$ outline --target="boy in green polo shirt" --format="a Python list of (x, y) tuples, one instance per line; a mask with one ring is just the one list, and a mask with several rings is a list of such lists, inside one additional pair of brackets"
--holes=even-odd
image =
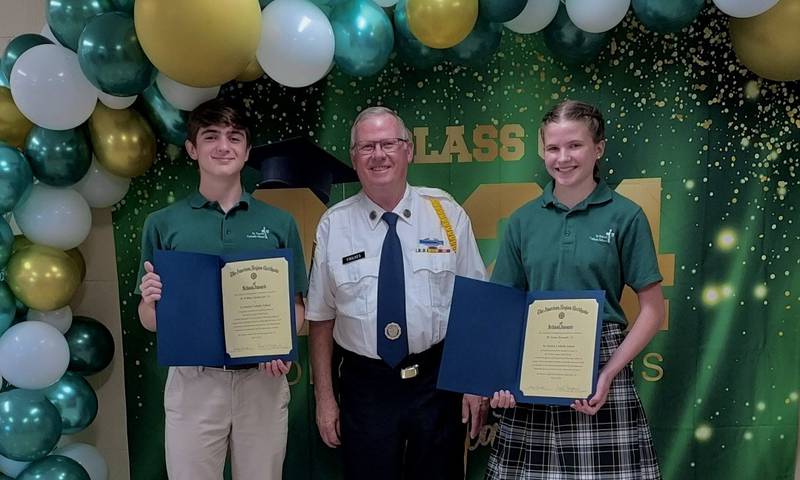
[[(141, 324), (151, 332), (157, 329), (155, 305), (161, 295), (161, 282), (152, 261), (155, 249), (221, 254), (291, 247), (294, 257), (295, 306), (298, 331), (304, 317), (302, 295), (308, 287), (301, 244), (295, 220), (286, 212), (259, 201), (242, 190), (240, 173), (250, 153), (251, 136), (243, 115), (224, 99), (215, 99), (198, 106), (189, 116), (185, 146), (189, 156), (198, 163), (200, 174), (198, 192), (148, 216), (144, 226), (139, 276), (141, 282), (137, 290), (142, 296), (138, 309)], [(165, 441), (167, 469), (170, 480), (221, 480), (227, 451), (230, 447), (233, 478), (237, 480), (280, 479), (287, 440), (289, 389), (285, 376), (291, 365), (278, 360), (267, 363), (227, 369), (211, 367), (171, 367), (165, 386)]]

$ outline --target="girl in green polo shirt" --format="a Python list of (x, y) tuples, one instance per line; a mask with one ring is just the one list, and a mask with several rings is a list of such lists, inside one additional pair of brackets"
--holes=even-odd
[[(605, 290), (606, 296), (603, 318), (599, 375), (595, 394), (588, 399), (577, 399), (570, 406), (518, 405), (509, 391), (496, 392), (491, 400), (492, 407), (503, 409), (497, 438), (488, 464), (487, 479), (548, 478), (574, 479), (615, 478), (657, 479), (661, 476), (647, 420), (632, 381), (631, 361), (649, 342), (658, 330), (665, 313), (656, 254), (647, 219), (639, 206), (611, 190), (599, 176), (598, 164), (605, 149), (604, 118), (595, 107), (578, 101), (566, 101), (557, 105), (543, 117), (541, 128), (545, 167), (552, 180), (541, 196), (518, 209), (510, 218), (500, 247), (492, 277), (492, 281), (528, 291), (543, 290)], [(627, 321), (619, 301), (626, 284), (637, 293), (640, 311), (632, 328), (624, 334)]]

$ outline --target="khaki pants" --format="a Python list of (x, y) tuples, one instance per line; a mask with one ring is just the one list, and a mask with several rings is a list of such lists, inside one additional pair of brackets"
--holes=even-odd
[(200, 367), (171, 367), (166, 383), (164, 400), (166, 417), (165, 434), (166, 460), (168, 476), (171, 480), (222, 480), (226, 452), (230, 446), (233, 480), (275, 480), (281, 478), (287, 440), (289, 391), (285, 376), (271, 377), (256, 369), (232, 371)]

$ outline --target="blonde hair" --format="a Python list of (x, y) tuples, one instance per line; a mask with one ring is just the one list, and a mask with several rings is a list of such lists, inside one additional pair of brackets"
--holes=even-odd
[(360, 112), (355, 119), (351, 128), (350, 145), (351, 150), (355, 145), (356, 127), (362, 122), (370, 118), (386, 115), (392, 116), (396, 121), (403, 133), (405, 140), (410, 140), (411, 134), (405, 125), (404, 121), (400, 117), (394, 110), (383, 106), (372, 106), (374, 107), (369, 107)]

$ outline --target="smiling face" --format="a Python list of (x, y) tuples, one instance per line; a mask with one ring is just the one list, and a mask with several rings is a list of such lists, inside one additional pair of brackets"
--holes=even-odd
[(188, 140), (184, 143), (188, 154), (192, 159), (198, 161), (201, 177), (224, 178), (239, 175), (248, 157), (250, 149), (245, 130), (228, 125), (218, 124), (199, 128), (194, 143)]
[(372, 142), (378, 142), (391, 139), (407, 139), (407, 133), (392, 115), (382, 114), (365, 118), (357, 124), (354, 133), (354, 145), (351, 151), (351, 159), (360, 181), (366, 193), (373, 199), (383, 191), (396, 192), (402, 192), (405, 188), (408, 166), (413, 158), (413, 147), (410, 140), (402, 141), (391, 152), (386, 152), (379, 143), (373, 143), (374, 149), (370, 154), (359, 150), (359, 146)]
[(567, 189), (590, 192), (596, 184), (594, 177), (595, 166), (603, 154), (605, 146), (605, 140), (596, 141), (586, 122), (582, 120), (561, 120), (545, 124), (542, 128), (542, 137), (544, 148), (544, 159), (546, 170), (554, 180), (556, 189), (561, 190)]

